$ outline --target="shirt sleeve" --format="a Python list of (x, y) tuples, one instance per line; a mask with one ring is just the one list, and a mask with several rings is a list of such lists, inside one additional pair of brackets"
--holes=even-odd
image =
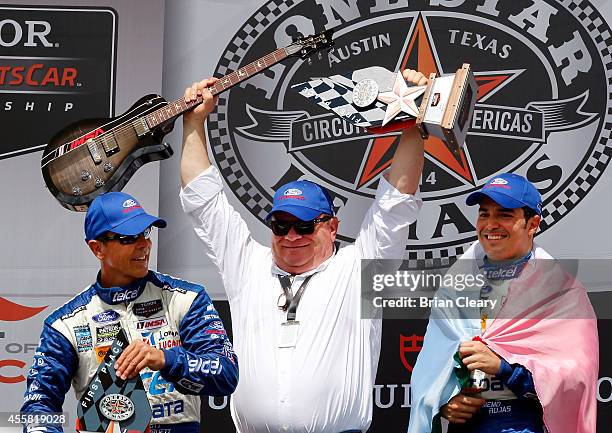
[(414, 194), (402, 194), (395, 187), (391, 185), (383, 174), (380, 178), (379, 184), (374, 202), (367, 212), (355, 242), (361, 259), (401, 259), (404, 255), (405, 245), (408, 238), (410, 224), (416, 221), (417, 216), (422, 206), (419, 190)]
[(519, 398), (533, 398), (536, 394), (532, 374), (527, 368), (519, 364), (514, 364), (510, 365), (505, 359), (501, 359), (501, 364), (500, 369), (497, 375), (506, 386)]
[(223, 189), (223, 184), (218, 168), (210, 166), (181, 190), (180, 197), (183, 209), (190, 218), (197, 236), (201, 239), (205, 246), (207, 255), (219, 270), (224, 282), (225, 289), (230, 300), (238, 296), (244, 285), (240, 283), (242, 275), (246, 275), (249, 260), (257, 244), (252, 238), (247, 225), (240, 215), (229, 203)]
[(163, 378), (175, 384), (176, 388), (184, 394), (217, 396), (230, 395), (236, 388), (238, 381), (238, 361), (219, 316), (207, 294), (203, 290), (195, 299), (180, 323), (179, 330), (182, 346), (164, 350), (165, 358), (165, 367), (160, 371)]
[[(71, 343), (57, 330), (45, 322), (40, 341), (34, 356), (33, 362), (27, 377), (27, 386), (21, 412), (26, 413), (57, 413), (62, 411), (65, 395), (70, 388), (72, 379), (78, 366), (78, 357)], [(63, 432), (61, 425), (54, 425), (38, 426), (30, 425), (24, 427), (24, 433), (33, 429), (37, 432)]]

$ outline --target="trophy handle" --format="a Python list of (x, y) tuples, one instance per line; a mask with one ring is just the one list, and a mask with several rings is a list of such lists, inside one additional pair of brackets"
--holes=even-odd
[(421, 104), (419, 108), (419, 115), (417, 116), (416, 123), (417, 128), (418, 128), (423, 139), (426, 139), (430, 136), (423, 122), (424, 120), (425, 111), (429, 103), (429, 101), (434, 82), (437, 76), (436, 72), (429, 74), (428, 80), (428, 84), (422, 99)]

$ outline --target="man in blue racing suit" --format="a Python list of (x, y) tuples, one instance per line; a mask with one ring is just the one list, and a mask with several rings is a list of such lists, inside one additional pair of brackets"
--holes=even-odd
[[(521, 364), (512, 364), (491, 352), (484, 344), (477, 340), (462, 343), (459, 352), (466, 366), (476, 362), (487, 373), (484, 379), (478, 380), (470, 379), (470, 388), (479, 391), (473, 394), (464, 391), (451, 399), (449, 403), (441, 408), (440, 413), (451, 422), (447, 433), (495, 433), (499, 432), (518, 433), (543, 433), (542, 409), (536, 393), (532, 373)], [(484, 273), (488, 283), (481, 292), (481, 298), (498, 297), (500, 302), (507, 287), (520, 273), (523, 266), (534, 256), (530, 252), (520, 259), (501, 263), (484, 259)]]
[[(478, 242), (485, 254), (482, 259), (483, 273), (487, 283), (481, 290), (481, 299), (496, 299), (497, 308), (482, 308), (482, 327), (489, 326), (498, 313), (507, 295), (509, 284), (520, 275), (527, 262), (535, 257), (533, 239), (541, 218), (541, 196), (535, 187), (522, 176), (506, 173), (488, 182), (482, 190), (471, 194), (467, 199), (467, 205), (479, 205), (477, 225)], [(440, 409), (440, 414), (450, 422), (448, 433), (490, 433), (504, 431), (511, 433), (543, 433), (543, 415), (541, 406), (538, 400), (531, 372), (521, 364), (511, 364), (493, 352), (484, 344), (477, 340), (462, 342), (459, 351), (463, 364), (472, 370), (479, 369), (487, 375), (477, 384), (472, 380), (473, 388), (479, 388), (479, 393), (473, 394), (463, 392), (454, 397)]]
[[(77, 399), (83, 394), (119, 330), (123, 329), (130, 342), (116, 362), (117, 375), (124, 379), (141, 375), (152, 410), (151, 431), (169, 433), (199, 433), (200, 395), (226, 396), (234, 391), (238, 381), (238, 365), (233, 349), (219, 316), (204, 287), (149, 270), (148, 263), (152, 243), (149, 237), (152, 226), (164, 228), (166, 221), (146, 213), (133, 197), (120, 191), (99, 195), (92, 203), (85, 218), (85, 239), (92, 252), (100, 261), (100, 271), (95, 282), (46, 318), (41, 337), (28, 377), (22, 414), (61, 412), (65, 396), (72, 382)], [(44, 426), (28, 425), (23, 431), (62, 432), (61, 426)]]

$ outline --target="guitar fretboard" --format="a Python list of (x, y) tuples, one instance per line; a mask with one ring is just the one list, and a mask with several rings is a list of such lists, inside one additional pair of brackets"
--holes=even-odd
[[(212, 86), (209, 89), (213, 96), (225, 91), (286, 58), (288, 54), (285, 48), (280, 48), (255, 61), (250, 63), (227, 75), (221, 78)], [(151, 130), (162, 123), (177, 117), (189, 110), (202, 103), (202, 98), (200, 97), (187, 103), (183, 96), (165, 106), (156, 110), (145, 116), (148, 125)]]
[[(212, 86), (209, 89), (214, 96), (232, 87), (288, 57), (287, 47), (278, 49), (255, 61), (250, 63), (239, 69), (221, 78)], [(187, 103), (183, 96), (175, 101), (148, 114), (145, 117), (148, 127), (152, 129), (166, 121), (170, 120), (179, 116), (202, 103), (203, 99), (200, 97)], [(83, 136), (59, 147), (44, 157), (42, 161), (43, 166), (60, 156), (84, 144), (88, 138), (93, 138), (97, 141), (103, 139), (103, 135), (114, 132), (112, 129), (107, 131), (92, 131), (87, 136)], [(121, 128), (126, 126), (122, 124)]]

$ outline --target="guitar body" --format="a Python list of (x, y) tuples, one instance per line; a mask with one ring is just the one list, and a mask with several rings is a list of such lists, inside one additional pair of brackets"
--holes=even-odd
[[(201, 104), (204, 99), (202, 95), (187, 100), (183, 97), (170, 103), (157, 94), (143, 97), (121, 116), (107, 119), (87, 119), (69, 125), (55, 135), (44, 149), (41, 162), (41, 169), (46, 186), (63, 207), (75, 211), (86, 211), (90, 203), (101, 193), (121, 190), (139, 167), (148, 162), (169, 158), (174, 153), (169, 145), (163, 143), (163, 137), (172, 130), (177, 117)], [(317, 35), (298, 38), (288, 46), (274, 51), (221, 78), (208, 89), (213, 96), (230, 88), (292, 55), (298, 55), (303, 58), (318, 50), (333, 45), (331, 29)]]
[(151, 94), (142, 98), (123, 114), (114, 118), (81, 120), (66, 127), (54, 136), (44, 150), (41, 165), (43, 177), (48, 188), (62, 206), (75, 211), (84, 211), (97, 195), (110, 191), (117, 191), (122, 189), (137, 169), (148, 162), (169, 158), (174, 153), (168, 145), (162, 143), (163, 137), (173, 129), (174, 118), (150, 130), (143, 129), (144, 116), (167, 105), (167, 101), (158, 95)]

